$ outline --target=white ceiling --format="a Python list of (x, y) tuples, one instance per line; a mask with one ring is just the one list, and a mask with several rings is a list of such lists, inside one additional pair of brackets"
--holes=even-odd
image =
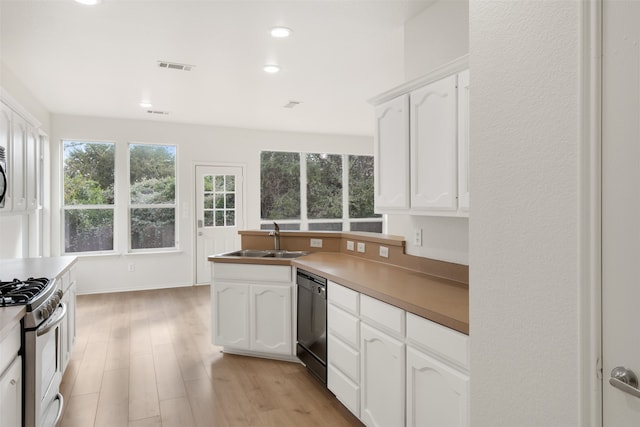
[[(427, 5), (429, 1), (385, 0), (196, 1), (106, 0), (94, 7), (80, 5), (71, 0), (0, 0), (0, 58), (6, 68), (20, 79), (51, 113), (138, 119), (263, 129), (360, 135), (371, 135), (373, 131), (372, 107), (365, 103), (367, 99), (404, 82), (403, 23)], [(293, 29), (294, 35), (287, 39), (272, 39), (268, 31), (278, 24)], [(158, 68), (158, 60), (196, 65), (190, 72)], [(151, 101), (155, 110), (169, 111), (167, 116), (152, 115), (138, 105), (143, 99)], [(273, 76), (261, 70), (265, 63), (278, 63), (283, 70)], [(291, 100), (302, 103), (293, 109), (282, 108)]]

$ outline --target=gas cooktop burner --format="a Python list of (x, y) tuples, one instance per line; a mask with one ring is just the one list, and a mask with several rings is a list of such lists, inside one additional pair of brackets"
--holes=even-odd
[(15, 278), (13, 281), (5, 282), (0, 281), (0, 306), (21, 305), (27, 304), (31, 302), (41, 293), (46, 289), (50, 279), (44, 278), (29, 278), (23, 281)]

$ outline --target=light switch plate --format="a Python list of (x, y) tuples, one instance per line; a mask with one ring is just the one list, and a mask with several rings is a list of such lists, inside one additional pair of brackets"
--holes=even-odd
[(310, 239), (310, 247), (318, 248), (322, 248), (322, 239), (312, 239), (314, 238)]
[(348, 241), (347, 240), (346, 249), (350, 251), (354, 251), (355, 249), (354, 245), (354, 241)]
[(365, 252), (365, 243), (363, 242), (358, 242), (357, 245), (357, 251), (363, 253)]

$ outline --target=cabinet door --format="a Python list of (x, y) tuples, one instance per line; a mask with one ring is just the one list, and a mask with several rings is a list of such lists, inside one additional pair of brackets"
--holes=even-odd
[(375, 204), (376, 212), (409, 209), (409, 110), (408, 95), (403, 95), (377, 107), (375, 111), (374, 170)]
[(25, 171), (26, 183), (25, 181), (26, 190), (27, 210), (35, 210), (38, 206), (39, 164), (39, 137), (37, 129), (27, 124), (26, 144), (25, 151), (26, 160), (25, 163), (26, 167)]
[(363, 323), (361, 329), (361, 420), (368, 426), (384, 427), (389, 426), (404, 426), (405, 406), (405, 347), (403, 343)]
[(469, 73), (468, 69), (458, 75), (458, 199), (458, 206), (461, 211), (468, 211), (469, 207), (469, 194), (470, 190), (469, 177)]
[(12, 205), (13, 211), (21, 211), (26, 209), (26, 192), (25, 169), (25, 152), (27, 133), (27, 124), (25, 120), (13, 113), (12, 118), (12, 144), (9, 176), (11, 180), (10, 184), (12, 191)]
[(251, 322), (251, 349), (255, 351), (291, 355), (293, 354), (292, 337), (292, 325), (291, 314), (292, 310), (291, 299), (291, 287), (283, 285), (251, 285), (251, 302), (250, 311), (252, 315)]
[[(10, 211), (11, 209), (12, 191), (10, 187), (11, 183), (9, 167), (10, 166), (11, 144), (11, 119), (12, 111), (5, 105), (0, 102), (0, 147), (3, 147), (4, 151), (5, 165), (7, 168), (5, 172), (9, 171), (6, 178), (8, 179), (4, 202), (4, 206), (0, 206), (0, 211)], [(1, 175), (0, 179), (2, 179)]]
[(409, 346), (407, 350), (407, 426), (423, 426), (460, 427), (469, 425), (468, 411), (469, 391), (469, 377), (417, 350)]
[(240, 349), (249, 349), (249, 285), (243, 284), (217, 283), (212, 288), (213, 295), (212, 298), (213, 303), (212, 324), (213, 341), (215, 345), (224, 346), (228, 346)]
[(428, 85), (410, 93), (411, 127), (411, 210), (457, 211), (457, 107), (456, 86), (457, 76), (454, 75)]
[(20, 427), (22, 424), (22, 368), (21, 357), (17, 356), (7, 370), (0, 377), (0, 427)]

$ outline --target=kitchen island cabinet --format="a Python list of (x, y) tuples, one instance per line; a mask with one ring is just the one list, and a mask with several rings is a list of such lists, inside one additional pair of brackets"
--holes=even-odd
[(291, 266), (248, 264), (220, 264), (214, 264), (212, 280), (212, 340), (215, 345), (223, 346), (225, 351), (230, 353), (249, 354), (291, 360), (295, 359), (294, 352), (292, 319), (293, 307), (292, 303), (294, 290)]

